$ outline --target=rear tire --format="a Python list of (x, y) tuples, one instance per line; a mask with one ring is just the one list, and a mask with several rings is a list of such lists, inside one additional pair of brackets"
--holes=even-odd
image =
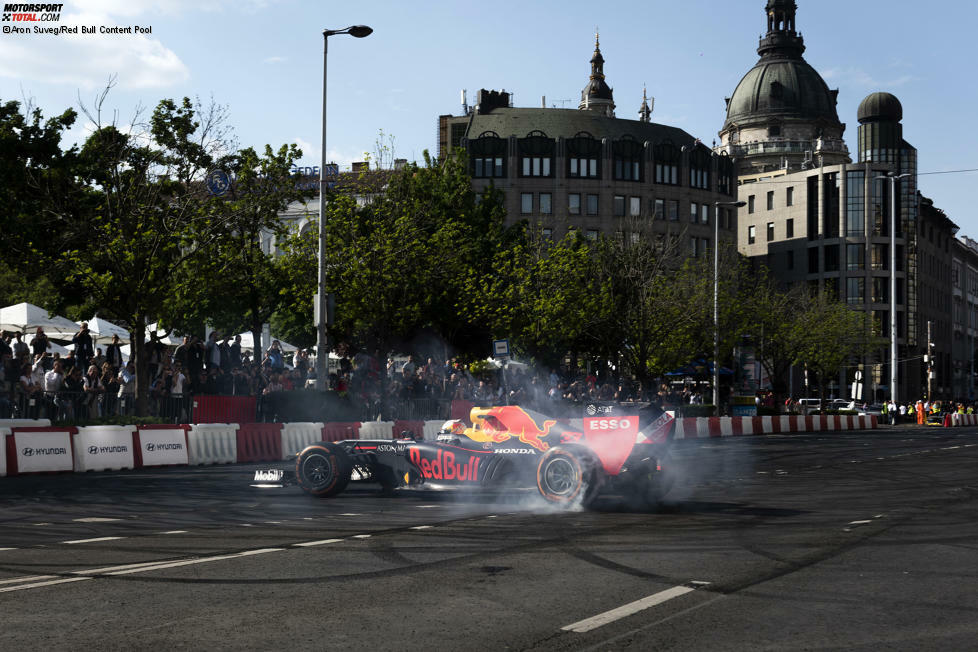
[(577, 504), (587, 506), (597, 493), (600, 476), (597, 463), (590, 451), (580, 446), (558, 446), (548, 450), (541, 458), (537, 468), (537, 485), (541, 495), (549, 502), (563, 506), (571, 506)]
[(306, 493), (319, 497), (330, 497), (341, 493), (349, 483), (352, 472), (352, 464), (346, 451), (336, 444), (327, 442), (318, 442), (307, 447), (300, 452), (296, 460), (296, 476), (299, 484)]

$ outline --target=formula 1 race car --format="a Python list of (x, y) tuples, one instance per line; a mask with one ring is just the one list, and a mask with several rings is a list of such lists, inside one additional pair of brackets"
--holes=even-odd
[(352, 440), (312, 443), (296, 455), (294, 469), (256, 470), (255, 481), (280, 483), (274, 486), (299, 485), (306, 493), (323, 498), (340, 494), (352, 480), (378, 483), (386, 491), (425, 484), (443, 486), (486, 488), (497, 487), (536, 488), (544, 499), (559, 505), (589, 504), (599, 493), (621, 493), (653, 505), (667, 493), (673, 481), (668, 468), (667, 448), (673, 429), (673, 417), (653, 407), (628, 416), (604, 415), (584, 418), (579, 430), (518, 405), (471, 409), (471, 428), (459, 420), (446, 422), (434, 441), (424, 441), (409, 432), (394, 440)]

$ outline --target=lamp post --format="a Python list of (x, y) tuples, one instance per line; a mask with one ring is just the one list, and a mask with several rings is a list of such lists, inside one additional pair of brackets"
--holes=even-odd
[(719, 322), (718, 303), (719, 285), (718, 281), (719, 245), (719, 216), (721, 207), (733, 207), (738, 208), (746, 205), (746, 201), (724, 202), (716, 201), (714, 205), (714, 268), (713, 272), (714, 288), (714, 304), (713, 308), (714, 326), (713, 384), (713, 401), (716, 412), (716, 416), (720, 417), (719, 384)]
[(891, 193), (890, 198), (890, 334), (890, 400), (895, 403), (899, 400), (898, 395), (898, 367), (897, 318), (896, 275), (897, 270), (896, 247), (896, 182), (901, 179), (911, 177), (910, 172), (897, 175), (888, 175), (874, 177), (879, 180), (889, 180)]
[(337, 30), (323, 30), (324, 44), (323, 67), (322, 118), (322, 132), (320, 166), (319, 220), (318, 229), (318, 283), (316, 299), (317, 352), (316, 357), (316, 390), (324, 390), (327, 373), (328, 351), (327, 341), (326, 304), (325, 231), (326, 161), (327, 155), (326, 139), (327, 131), (327, 66), (328, 36), (340, 34), (348, 34), (357, 38), (364, 38), (373, 32), (372, 28), (360, 24)]

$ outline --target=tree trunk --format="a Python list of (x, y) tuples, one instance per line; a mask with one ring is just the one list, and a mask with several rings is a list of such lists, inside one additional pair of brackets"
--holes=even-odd
[(150, 379), (148, 372), (148, 358), (146, 354), (145, 337), (145, 316), (138, 316), (136, 322), (136, 327), (130, 331), (131, 359), (135, 361), (136, 375), (135, 395), (136, 399), (136, 416), (148, 416)]

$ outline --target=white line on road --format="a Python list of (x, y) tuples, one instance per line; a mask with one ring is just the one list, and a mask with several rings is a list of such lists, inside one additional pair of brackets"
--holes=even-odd
[(587, 632), (644, 610), (695, 590), (687, 586), (677, 586), (666, 590), (581, 621), (565, 626), (561, 630), (579, 633)]
[(351, 517), (360, 516), (363, 514), (353, 513), (343, 513), (338, 515), (343, 516), (347, 516)]
[(90, 580), (94, 578), (88, 577), (72, 577), (74, 578), (69, 578), (47, 581), (24, 585), (0, 588), (0, 592), (9, 592), (37, 588), (59, 584)]
[(15, 550), (18, 548), (10, 547), (0, 547), (0, 551), (4, 551)]
[(27, 582), (31, 582), (54, 578), (57, 576), (51, 575), (43, 575), (41, 576), (31, 576), (1, 580), (0, 579), (0, 584), (9, 584)]
[(323, 545), (340, 542), (343, 540), (339, 539), (333, 538), (335, 539), (329, 539), (302, 543), (294, 544), (295, 547), (309, 547)]
[(118, 518), (96, 517), (87, 517), (83, 518), (73, 519), (74, 522), (87, 523), (97, 523), (114, 522), (122, 520)]
[(148, 565), (135, 568), (126, 568), (115, 571), (102, 573), (106, 575), (121, 575), (145, 572), (198, 564), (229, 559), (239, 558), (249, 556), (285, 550), (281, 548), (269, 548), (267, 549), (260, 549), (224, 555), (161, 563), (153, 565)]
[(183, 530), (171, 530), (173, 531), (168, 531), (160, 532), (160, 534), (166, 535), (187, 533), (189, 531)]
[(353, 535), (352, 539), (353, 538), (360, 539), (364, 539), (369, 538), (372, 536), (369, 534), (361, 534), (359, 535)]
[(110, 536), (112, 537), (100, 537), (87, 539), (77, 540), (63, 541), (60, 543), (67, 544), (74, 544), (89, 543), (123, 539), (125, 537)]
[(850, 525), (861, 525), (868, 524), (872, 522), (872, 520), (856, 520), (858, 521), (853, 521), (848, 524)]

